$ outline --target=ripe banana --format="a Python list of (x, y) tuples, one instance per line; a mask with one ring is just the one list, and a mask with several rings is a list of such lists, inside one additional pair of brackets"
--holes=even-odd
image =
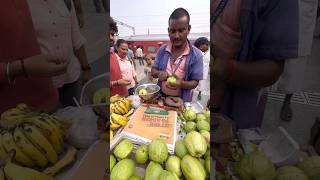
[(13, 108), (6, 111), (1, 114), (0, 126), (6, 129), (10, 129), (14, 128), (21, 123), (22, 123), (24, 118), (31, 117), (31, 115), (20, 110), (16, 108)]
[(23, 167), (15, 164), (9, 160), (4, 167), (4, 172), (7, 179), (14, 180), (54, 180), (54, 178), (49, 176), (45, 174), (30, 168)]
[(14, 141), (13, 137), (11, 133), (7, 131), (6, 131), (2, 134), (2, 138), (4, 149), (5, 147), (6, 152), (9, 152), (13, 150), (16, 152), (15, 155), (15, 160), (23, 165), (30, 167), (34, 166), (35, 165), (34, 161), (31, 160), (27, 155), (23, 153), (19, 147), (18, 147)]
[(110, 103), (113, 103), (117, 101), (121, 98), (118, 94), (115, 95), (110, 97)]
[(128, 108), (126, 106), (125, 102), (124, 102), (120, 100), (121, 101), (116, 102), (117, 106), (118, 106), (123, 110), (123, 114), (126, 114), (128, 112)]
[(126, 109), (128, 109), (129, 110), (131, 105), (131, 101), (128, 99), (124, 98), (123, 97), (120, 101), (124, 103), (126, 107)]
[(2, 144), (3, 144), (2, 141), (2, 135), (0, 132), (0, 159), (3, 159), (7, 154)]
[(122, 126), (118, 124), (112, 121), (114, 120), (110, 119), (110, 126), (112, 130), (114, 130), (120, 127)]
[(52, 127), (52, 128), (58, 136), (60, 144), (60, 148), (58, 153), (60, 153), (61, 152), (64, 138), (64, 134), (63, 130), (59, 129), (61, 128), (55, 124), (51, 119), (46, 118), (42, 119), (50, 126)]
[(134, 110), (135, 109), (131, 108), (130, 111), (129, 111), (124, 115), (122, 116), (127, 117), (128, 117), (133, 114)]
[(20, 127), (16, 127), (18, 128), (15, 128), (13, 136), (16, 144), (21, 150), (24, 153), (31, 159), (40, 167), (45, 167), (48, 163), (48, 161), (44, 154), (35, 147), (27, 138), (23, 133), (22, 129)]
[(24, 132), (24, 133), (29, 140), (40, 150), (43, 152), (46, 157), (51, 163), (55, 163), (57, 161), (58, 157), (56, 152), (54, 149), (54, 148), (41, 132), (38, 128), (33, 125), (26, 124), (23, 126)]
[(111, 115), (111, 119), (116, 123), (123, 126), (124, 125), (126, 124), (127, 120), (127, 118), (118, 114), (112, 113)]
[(43, 113), (39, 115), (44, 119), (48, 120), (52, 124), (61, 132), (64, 137), (66, 136), (68, 128), (65, 126), (55, 118), (47, 114)]
[(72, 163), (72, 162), (76, 160), (77, 150), (77, 149), (70, 145), (69, 145), (66, 153), (62, 159), (61, 159), (55, 164), (53, 166), (49, 167), (42, 172), (45, 174), (46, 174), (50, 176), (54, 176), (60, 171), (64, 168)]
[(119, 114), (120, 114), (122, 113), (118, 110), (120, 109), (117, 109), (115, 104), (113, 104), (113, 107), (114, 113)]
[(58, 133), (55, 129), (46, 122), (40, 119), (42, 118), (38, 116), (33, 118), (25, 119), (25, 122), (27, 122), (35, 125), (41, 129), (46, 130), (41, 132), (44, 132), (44, 134), (48, 139), (53, 146), (56, 152), (59, 153), (60, 153), (62, 149), (61, 138), (62, 135)]

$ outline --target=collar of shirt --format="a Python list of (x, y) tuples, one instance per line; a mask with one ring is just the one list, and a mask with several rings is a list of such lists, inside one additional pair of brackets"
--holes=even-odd
[[(185, 48), (183, 52), (179, 57), (184, 56), (185, 56), (189, 55), (190, 51), (189, 42), (187, 41)], [(166, 49), (166, 51), (170, 53), (171, 54), (172, 54), (172, 50), (171, 52), (172, 48), (172, 43), (170, 42), (168, 42)]]
[(117, 57), (118, 60), (121, 61), (127, 61), (125, 60), (129, 61), (128, 56), (124, 57), (126, 58), (122, 58), (116, 53), (115, 53)]

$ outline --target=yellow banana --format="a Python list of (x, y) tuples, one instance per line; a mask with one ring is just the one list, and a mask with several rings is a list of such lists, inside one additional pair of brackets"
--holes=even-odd
[(64, 138), (62, 137), (64, 137), (64, 133), (62, 129), (60, 129), (60, 127), (55, 124), (51, 119), (44, 117), (43, 120), (44, 121), (50, 126), (52, 127), (52, 128), (56, 133), (56, 135), (58, 135), (61, 146), (62, 149), (62, 147)]
[[(49, 176), (45, 174), (30, 168), (20, 166), (15, 164), (14, 164), (11, 160), (7, 161), (3, 169), (4, 171), (4, 173), (7, 179), (12, 180), (54, 180), (54, 178)], [(14, 152), (11, 153), (14, 154)]]
[(131, 103), (129, 99), (124, 98), (123, 97), (120, 101), (124, 103), (126, 107), (126, 109), (128, 109), (129, 111), (131, 104)]
[(110, 103), (113, 103), (117, 101), (121, 98), (118, 94), (115, 95), (110, 97)]
[(22, 129), (20, 127), (16, 127), (18, 128), (15, 128), (13, 135), (14, 140), (17, 145), (21, 150), (24, 153), (31, 159), (40, 167), (44, 167), (47, 165), (48, 161), (44, 154), (33, 145), (27, 138), (23, 133)]
[(57, 161), (58, 157), (57, 153), (54, 149), (54, 148), (41, 132), (37, 127), (33, 125), (26, 124), (24, 126), (23, 125), (24, 133), (29, 140), (40, 150), (43, 152), (46, 157), (51, 163), (55, 163)]
[(110, 128), (113, 129), (113, 130), (118, 128), (122, 126), (121, 125), (114, 123), (111, 119), (110, 122)]
[(65, 137), (67, 133), (68, 128), (67, 128), (61, 123), (53, 117), (47, 114), (43, 113), (40, 116), (45, 119), (49, 121), (50, 123), (51, 124), (60, 131), (61, 134)]
[(41, 129), (45, 130), (44, 133), (44, 134), (48, 139), (53, 146), (55, 150), (58, 154), (60, 153), (62, 149), (61, 138), (61, 134), (58, 133), (54, 127), (53, 127), (43, 120), (39, 120), (43, 118), (40, 117), (38, 116), (36, 117), (27, 119), (24, 121), (35, 125)]
[(129, 111), (124, 115), (122, 116), (127, 117), (128, 117), (133, 114), (134, 110), (135, 109), (131, 108), (130, 111)]
[(115, 104), (114, 105), (114, 112), (117, 114), (122, 114), (122, 109)]
[(122, 125), (122, 126), (126, 124), (127, 120), (127, 117), (125, 117), (121, 115), (113, 113), (111, 115), (111, 119), (118, 124)]
[(77, 149), (70, 145), (69, 145), (66, 153), (62, 159), (60, 159), (57, 163), (50, 167), (49, 167), (42, 172), (50, 176), (54, 176), (60, 171), (64, 168), (69, 165), (76, 160), (77, 150)]
[(117, 105), (121, 107), (121, 109), (125, 110), (123, 112), (123, 114), (124, 114), (128, 112), (128, 110), (126, 106), (125, 102), (124, 102), (120, 100), (120, 101), (117, 102)]
[(125, 114), (125, 108), (124, 110), (121, 106), (120, 107), (117, 103), (115, 107), (120, 113), (118, 114), (122, 115)]
[(27, 155), (23, 153), (19, 147), (18, 147), (14, 141), (13, 137), (11, 133), (7, 131), (6, 131), (2, 134), (2, 138), (4, 149), (5, 147), (6, 152), (9, 152), (13, 150), (16, 152), (14, 157), (17, 162), (21, 163), (21, 164), (26, 166), (31, 167), (35, 165), (34, 161), (31, 160)]
[(2, 133), (0, 133), (0, 159), (3, 159), (7, 154), (7, 153), (4, 148), (2, 144), (3, 144), (2, 141)]

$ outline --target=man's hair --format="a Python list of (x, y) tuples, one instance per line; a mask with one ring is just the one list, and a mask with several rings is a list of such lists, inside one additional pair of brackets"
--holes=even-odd
[(116, 33), (118, 33), (117, 23), (115, 22), (111, 16), (110, 15), (109, 23), (110, 33), (112, 31)]
[(187, 16), (188, 25), (190, 22), (190, 16), (187, 10), (183, 8), (178, 8), (174, 10), (170, 16), (169, 19), (168, 23), (170, 24), (170, 20), (172, 19), (177, 20), (185, 16)]
[(209, 40), (205, 37), (201, 37), (195, 40), (197, 41), (194, 42), (194, 46), (198, 48), (200, 48), (201, 45), (205, 44), (209, 45)]
[(118, 48), (121, 44), (126, 43), (128, 44), (127, 41), (126, 41), (123, 39), (118, 39), (116, 43), (116, 47)]

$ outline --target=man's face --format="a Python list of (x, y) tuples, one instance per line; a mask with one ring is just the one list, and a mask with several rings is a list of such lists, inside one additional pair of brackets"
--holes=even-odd
[(201, 44), (203, 45), (199, 45), (201, 46), (199, 47), (202, 52), (206, 52), (209, 48), (208, 44)]
[(183, 47), (187, 40), (187, 37), (190, 31), (191, 27), (188, 23), (187, 15), (183, 17), (178, 19), (171, 19), (170, 18), (168, 31), (170, 40), (174, 48), (178, 49)]
[(118, 49), (118, 54), (121, 59), (122, 57), (122, 59), (126, 57), (128, 53), (128, 44), (126, 43), (120, 43), (122, 44), (118, 47), (117, 51)]
[(116, 32), (112, 31), (110, 31), (109, 36), (110, 42), (109, 46), (112, 47), (114, 45), (115, 41)]

